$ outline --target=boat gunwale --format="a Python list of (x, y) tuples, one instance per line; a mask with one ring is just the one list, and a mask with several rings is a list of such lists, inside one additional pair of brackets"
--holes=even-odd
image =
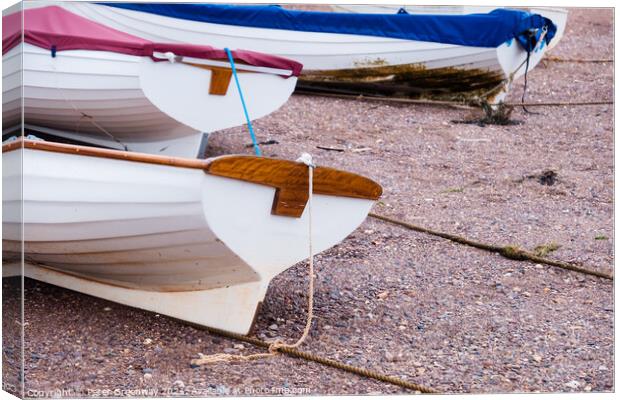
[[(23, 149), (28, 149), (92, 157), (112, 159), (200, 170), (207, 174), (276, 188), (271, 214), (297, 218), (301, 217), (308, 201), (308, 166), (303, 163), (295, 161), (245, 155), (225, 155), (203, 160), (158, 155), (84, 146), (21, 138), (2, 145), (2, 153)], [(381, 196), (383, 191), (381, 185), (370, 179), (361, 175), (328, 167), (314, 167), (313, 182), (313, 194), (362, 199), (377, 201)]]

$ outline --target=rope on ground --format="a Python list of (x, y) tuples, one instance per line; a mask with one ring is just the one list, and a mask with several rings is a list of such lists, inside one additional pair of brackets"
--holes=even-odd
[[(280, 347), (275, 351), (309, 361), (315, 362), (326, 366), (338, 369), (364, 377), (392, 384), (407, 389), (422, 393), (440, 393), (429, 387), (411, 382), (395, 377), (347, 364), (307, 352), (301, 351), (293, 347)], [(231, 339), (242, 341), (256, 346), (269, 349), (272, 345), (272, 343), (248, 336), (213, 328), (205, 328), (211, 333)]]
[(473, 108), (478, 108), (463, 102), (444, 100), (446, 101), (438, 100), (433, 100), (417, 99), (394, 97), (386, 97), (362, 95), (363, 94), (357, 95), (312, 91), (296, 89), (295, 90), (294, 94), (326, 97), (366, 101), (376, 101), (392, 103), (412, 104), (429, 105), (454, 107)]
[(193, 365), (199, 365), (215, 363), (226, 361), (248, 361), (277, 355), (279, 350), (286, 349), (294, 349), (298, 347), (305, 341), (309, 334), (312, 325), (313, 313), (314, 291), (314, 259), (313, 255), (312, 226), (313, 174), (314, 165), (310, 154), (304, 153), (297, 161), (308, 165), (308, 201), (307, 205), (308, 209), (308, 235), (309, 269), (308, 306), (306, 324), (302, 336), (293, 344), (288, 344), (278, 339), (269, 343), (268, 353), (263, 353), (248, 355), (235, 355), (224, 353), (206, 355), (199, 353), (199, 359), (195, 359), (191, 361)]
[[(296, 90), (294, 94), (309, 95), (327, 97), (366, 101), (375, 101), (391, 103), (412, 104), (454, 107), (472, 109), (480, 108), (480, 100), (464, 102), (462, 101), (413, 99), (407, 98), (370, 96), (366, 95), (354, 95), (318, 92), (312, 91)], [(608, 105), (613, 105), (615, 101), (607, 100), (602, 101), (584, 101), (578, 102), (574, 101), (564, 102), (537, 102), (515, 103), (500, 103), (488, 104), (491, 106), (498, 106), (502, 104), (509, 106), (519, 106), (524, 105), (528, 107), (532, 107), (543, 106), (547, 107), (556, 106), (585, 106)]]
[(536, 263), (545, 264), (565, 269), (610, 280), (614, 280), (612, 274), (560, 261), (548, 259), (526, 251), (514, 246), (501, 246), (488, 244), (479, 242), (456, 235), (433, 230), (419, 226), (403, 221), (378, 214), (373, 213), (369, 213), (369, 216), (380, 220), (405, 227), (411, 230), (436, 236), (461, 244), (492, 252), (497, 253), (509, 259), (520, 261), (531, 261)]
[[(508, 106), (516, 106), (525, 105), (529, 107), (542, 106), (583, 106), (606, 105), (610, 105), (614, 104), (614, 101), (593, 101), (589, 102), (541, 102), (519, 103), (502, 103)], [(496, 106), (500, 104), (490, 104)]]
[(573, 59), (563, 58), (551, 56), (543, 57), (543, 61), (559, 62), (574, 63), (612, 63), (615, 61), (612, 59)]

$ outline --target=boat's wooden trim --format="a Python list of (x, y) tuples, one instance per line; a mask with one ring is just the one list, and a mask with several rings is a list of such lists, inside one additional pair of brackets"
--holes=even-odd
[(24, 148), (60, 153), (122, 160), (186, 168), (205, 169), (208, 161), (204, 160), (165, 156), (101, 148), (44, 141), (19, 138), (18, 140), (2, 145), (2, 151), (3, 153), (17, 149), (22, 147), (22, 142)]
[[(226, 95), (231, 80), (232, 74), (232, 69), (228, 68), (191, 63), (186, 62), (185, 64), (193, 66), (199, 68), (208, 70), (212, 71), (209, 90), (209, 94), (214, 95)], [(243, 71), (237, 71), (240, 72), (245, 72)]]
[[(2, 153), (22, 148), (53, 152), (130, 161), (185, 168), (202, 169), (208, 174), (269, 186), (276, 189), (272, 210), (272, 214), (300, 218), (308, 200), (308, 168), (305, 164), (293, 161), (242, 155), (223, 156), (205, 160), (179, 158), (74, 145), (43, 141), (21, 139), (2, 145)], [(382, 195), (382, 187), (370, 179), (356, 174), (327, 167), (315, 167), (313, 175), (313, 193), (325, 195), (376, 200)]]
[(210, 83), (209, 94), (214, 95), (226, 95), (231, 80), (232, 74), (232, 70), (228, 69), (218, 68), (213, 68)]
[[(308, 200), (308, 168), (305, 164), (291, 161), (239, 155), (232, 156), (224, 156), (211, 160), (206, 169), (207, 173), (211, 174), (269, 186), (276, 188), (276, 193), (272, 208), (272, 214), (294, 217), (300, 217)], [(369, 179), (359, 175), (326, 167), (316, 167), (313, 174), (313, 193), (327, 195), (365, 199), (376, 200), (381, 196), (382, 190), (381, 186)]]

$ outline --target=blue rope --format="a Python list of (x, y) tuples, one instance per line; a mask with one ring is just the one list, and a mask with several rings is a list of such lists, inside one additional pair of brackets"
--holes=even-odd
[(261, 151), (258, 145), (253, 128), (252, 124), (250, 120), (241, 87), (240, 86), (234, 61), (231, 51), (227, 48), (225, 48), (231, 67), (241, 101), (250, 134), (256, 155), (261, 157)]

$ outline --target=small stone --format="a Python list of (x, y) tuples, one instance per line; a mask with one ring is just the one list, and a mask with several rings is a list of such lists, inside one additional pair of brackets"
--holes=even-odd
[(609, 369), (604, 365), (602, 365), (598, 367), (598, 370), (601, 371), (606, 371)]
[(146, 338), (143, 342), (144, 345), (148, 345), (152, 343), (152, 339), (148, 338)]
[(276, 331), (274, 330), (278, 330), (278, 325), (274, 323), (275, 324), (271, 324), (268, 328), (268, 329), (272, 330)]
[(177, 380), (173, 382), (173, 386), (178, 386), (176, 387), (184, 388), (185, 386), (184, 382), (181, 380)]
[(234, 344), (233, 347), (235, 349), (241, 350), (245, 349), (245, 346), (242, 344)]
[(587, 385), (584, 387), (584, 391), (589, 392), (593, 391), (592, 390), (592, 386), (591, 385)]
[(109, 307), (105, 307), (103, 310), (107, 312), (113, 310)]
[(387, 298), (389, 293), (388, 291), (384, 291), (380, 293), (377, 296), (378, 299), (383, 300)]
[(152, 379), (153, 375), (150, 373), (145, 373), (143, 376), (144, 379), (147, 380), (148, 380)]
[(384, 354), (384, 359), (389, 362), (396, 362), (401, 361), (403, 360), (403, 356), (401, 353), (397, 354), (392, 353), (388, 351), (387, 350)]
[(425, 373), (426, 369), (422, 367), (418, 368), (416, 370), (417, 375), (421, 375)]
[(564, 384), (564, 386), (574, 389), (576, 389), (580, 387), (580, 383), (578, 381), (572, 380)]
[(537, 354), (536, 354), (532, 356), (532, 359), (537, 362), (538, 362), (538, 363), (542, 361), (542, 356), (541, 356)]
[(530, 297), (531, 295), (531, 293), (526, 291), (525, 290), (522, 294), (526, 297)]
[(145, 374), (152, 374), (154, 369), (146, 367), (148, 368), (143, 368), (142, 372)]

